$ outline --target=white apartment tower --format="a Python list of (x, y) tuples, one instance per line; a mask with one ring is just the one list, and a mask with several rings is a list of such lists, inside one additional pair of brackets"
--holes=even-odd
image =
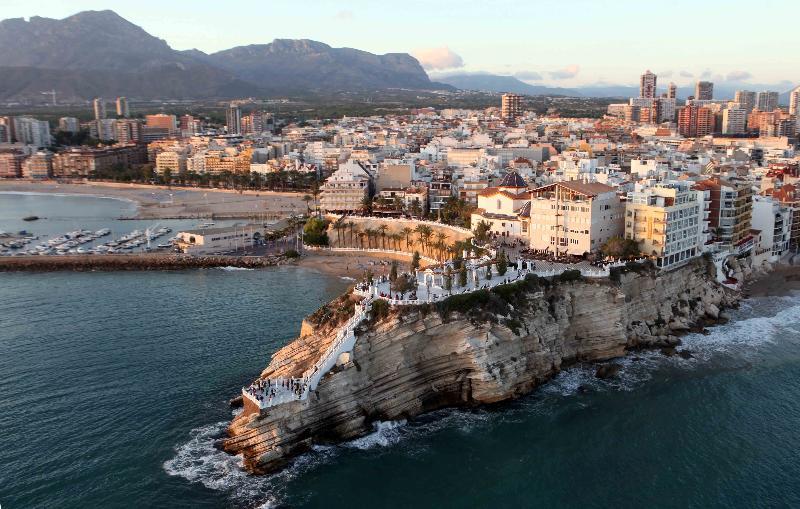
[(104, 100), (101, 98), (93, 98), (93, 105), (94, 117), (95, 121), (107, 118), (106, 117), (106, 108)]

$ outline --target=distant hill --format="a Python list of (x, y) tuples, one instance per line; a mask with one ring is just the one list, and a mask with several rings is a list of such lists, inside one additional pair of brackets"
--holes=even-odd
[(556, 87), (549, 87), (533, 85), (526, 83), (512, 76), (485, 74), (461, 74), (437, 78), (441, 82), (448, 84), (463, 90), (474, 90), (504, 93), (512, 93), (528, 95), (550, 95), (573, 96), (577, 97), (582, 95), (578, 90)]
[(209, 55), (197, 50), (175, 51), (163, 40), (155, 37), (111, 11), (85, 11), (61, 20), (38, 17), (0, 21), (0, 100), (39, 97), (42, 90), (55, 89), (61, 99), (122, 95), (134, 98), (195, 99), (274, 95), (291, 95), (346, 91), (366, 91), (394, 88), (421, 90), (452, 89), (447, 85), (438, 84), (431, 81), (416, 59), (407, 54), (397, 53), (379, 55), (348, 48), (333, 48), (323, 43), (307, 40), (276, 40), (269, 44), (237, 47)]

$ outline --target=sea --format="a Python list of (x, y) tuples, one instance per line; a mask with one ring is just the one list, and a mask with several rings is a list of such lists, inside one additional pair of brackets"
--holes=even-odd
[[(657, 352), (641, 352), (620, 360), (622, 375), (612, 380), (596, 380), (593, 366), (574, 365), (531, 394), (511, 402), (473, 410), (441, 410), (406, 421), (377, 423), (370, 435), (342, 444), (316, 447), (273, 476), (248, 476), (239, 460), (214, 448), (234, 413), (228, 402), (265, 367), (271, 354), (298, 334), (301, 318), (349, 286), (347, 280), (294, 266), (254, 270), (210, 269), (161, 272), (0, 273), (0, 508), (284, 508), (307, 507), (346, 508), (551, 508), (658, 508), (800, 507), (800, 295), (745, 300), (729, 323), (683, 339), (693, 358), (666, 357)], [(64, 204), (82, 219), (112, 226), (130, 203), (84, 197), (27, 196), (41, 216), (53, 217)], [(17, 228), (10, 218), (8, 198), (0, 194), (0, 230)]]

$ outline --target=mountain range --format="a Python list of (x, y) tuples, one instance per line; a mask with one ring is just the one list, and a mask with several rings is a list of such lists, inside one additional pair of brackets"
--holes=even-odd
[(452, 90), (451, 86), (432, 82), (416, 59), (405, 53), (378, 55), (350, 48), (333, 48), (323, 43), (309, 40), (276, 40), (271, 43), (237, 47), (211, 54), (196, 50), (176, 51), (163, 40), (155, 37), (111, 11), (84, 11), (61, 20), (37, 17), (0, 20), (0, 100), (41, 98), (41, 92), (54, 89), (61, 99), (86, 99), (97, 96), (125, 96), (142, 99), (195, 99), (287, 95), (316, 95), (340, 92), (363, 92), (394, 88), (418, 90)]

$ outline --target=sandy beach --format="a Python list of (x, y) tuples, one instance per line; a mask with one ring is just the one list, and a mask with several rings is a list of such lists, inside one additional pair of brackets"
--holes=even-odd
[(785, 296), (800, 290), (800, 265), (793, 266), (782, 264), (777, 266), (769, 273), (756, 279), (745, 287), (745, 293), (752, 297), (779, 296)]
[(304, 193), (275, 192), (265, 191), (261, 192), (182, 188), (129, 184), (96, 182), (62, 183), (49, 181), (39, 182), (12, 180), (0, 180), (0, 192), (16, 192), (81, 195), (90, 195), (129, 200), (138, 204), (137, 215), (130, 219), (237, 218), (277, 219), (288, 215), (306, 213), (307, 207), (303, 199)]
[[(358, 281), (368, 269), (375, 275), (388, 275), (392, 260), (397, 260), (399, 264), (398, 268), (400, 272), (410, 270), (411, 255), (407, 256), (386, 254), (335, 253), (319, 252), (308, 252), (295, 263), (299, 266), (337, 276), (352, 278)], [(426, 262), (422, 259), (421, 266), (426, 266)]]

